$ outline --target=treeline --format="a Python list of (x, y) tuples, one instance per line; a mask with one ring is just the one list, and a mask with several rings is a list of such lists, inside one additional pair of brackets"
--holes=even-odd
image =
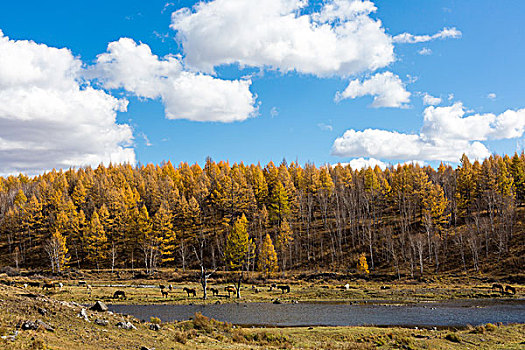
[(114, 165), (49, 172), (32, 178), (23, 175), (0, 178), (0, 264), (19, 267), (63, 269), (67, 266), (78, 268), (144, 268), (150, 273), (160, 266), (231, 268), (232, 249), (245, 249), (243, 269), (272, 271), (309, 268), (355, 268), (359, 255), (365, 253), (371, 270), (381, 267), (388, 267), (399, 274), (423, 273), (425, 269), (440, 270), (454, 259), (456, 267), (479, 269), (485, 258), (507, 256), (514, 236), (517, 207), (525, 200), (525, 157), (523, 153), (508, 157), (493, 156), (481, 162), (470, 162), (465, 155), (456, 169), (442, 164), (436, 169), (415, 164), (400, 165), (382, 170), (378, 167), (355, 170), (343, 165), (325, 166), (268, 163), (265, 167), (207, 160), (204, 167), (182, 163), (176, 168), (169, 162), (162, 165)]

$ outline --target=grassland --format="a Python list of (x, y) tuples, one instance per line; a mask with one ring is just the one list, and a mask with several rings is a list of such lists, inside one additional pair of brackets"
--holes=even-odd
[[(396, 328), (354, 327), (308, 327), (286, 328), (242, 328), (209, 319), (198, 314), (192, 320), (181, 322), (160, 324), (160, 330), (151, 330), (152, 322), (141, 322), (132, 317), (104, 312), (87, 311), (89, 322), (78, 316), (82, 307), (74, 303), (58, 300), (51, 296), (33, 293), (19, 287), (0, 285), (0, 337), (0, 349), (139, 349), (144, 346), (158, 350), (169, 349), (371, 349), (375, 348), (390, 349), (465, 349), (469, 348), (490, 349), (522, 349), (525, 344), (525, 325), (487, 325), (457, 330), (437, 330)], [(52, 327), (52, 331), (46, 330), (41, 326), (35, 330), (21, 330), (21, 326), (26, 320), (34, 321), (38, 319)], [(137, 328), (128, 330), (117, 327), (117, 322), (130, 322)], [(95, 319), (107, 320), (107, 325), (97, 325)], [(18, 332), (14, 339), (10, 336)], [(160, 321), (152, 320), (155, 324)]]
[[(339, 302), (343, 303), (360, 302), (365, 300), (388, 301), (403, 303), (460, 299), (511, 298), (515, 299), (524, 297), (525, 290), (521, 284), (497, 280), (493, 277), (457, 275), (444, 275), (428, 276), (423, 280), (418, 281), (410, 279), (397, 280), (374, 278), (363, 279), (358, 276), (333, 274), (290, 274), (272, 279), (263, 279), (259, 273), (248, 274), (241, 290), (242, 302), (271, 302), (277, 299), (284, 303), (293, 301), (306, 302)], [(202, 301), (202, 287), (198, 282), (197, 271), (176, 272), (168, 270), (163, 270), (153, 276), (134, 275), (129, 271), (119, 271), (118, 275), (107, 271), (84, 271), (59, 277), (23, 276), (0, 278), (0, 282), (8, 280), (18, 286), (37, 281), (51, 280), (63, 283), (63, 288), (43, 292), (40, 287), (28, 287), (28, 291), (41, 293), (59, 300), (81, 303), (91, 303), (99, 299), (108, 303), (145, 304), (165, 304), (214, 303), (218, 301), (224, 303), (238, 301), (233, 295), (230, 299), (224, 288), (232, 283), (236, 276), (226, 273), (219, 273), (210, 279), (208, 286), (208, 300)], [(491, 290), (494, 281), (516, 287), (517, 294), (512, 295)], [(126, 300), (114, 300), (113, 295), (116, 290), (123, 290), (126, 294)], [(282, 293), (279, 289), (271, 288), (272, 284), (291, 286), (290, 293)], [(167, 297), (162, 296), (159, 285), (173, 286)], [(196, 297), (187, 295), (183, 290), (184, 286), (198, 291)], [(523, 281), (524, 275), (515, 275), (511, 280)], [(219, 289), (219, 296), (213, 296), (209, 288)], [(87, 284), (79, 285), (78, 281), (83, 281)]]

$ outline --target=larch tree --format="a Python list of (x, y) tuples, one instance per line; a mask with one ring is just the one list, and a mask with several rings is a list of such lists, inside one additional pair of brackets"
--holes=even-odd
[(247, 265), (247, 263), (252, 256), (254, 251), (254, 246), (252, 240), (249, 236), (247, 229), (248, 221), (244, 214), (239, 218), (237, 219), (227, 237), (225, 249), (225, 261), (227, 266), (230, 270), (239, 272), (238, 278), (236, 284), (236, 290), (237, 298), (241, 298), (240, 291), (241, 285)]
[(106, 252), (107, 238), (103, 227), (100, 221), (98, 213), (95, 211), (92, 216), (90, 221), (84, 233), (84, 238), (87, 255), (86, 257), (89, 262), (96, 265), (98, 271), (101, 264), (106, 257)]
[(260, 249), (257, 263), (257, 267), (259, 271), (263, 272), (266, 278), (270, 277), (272, 273), (276, 272), (278, 267), (278, 262), (277, 255), (275, 251), (274, 246), (271, 239), (269, 234), (266, 235), (261, 245)]

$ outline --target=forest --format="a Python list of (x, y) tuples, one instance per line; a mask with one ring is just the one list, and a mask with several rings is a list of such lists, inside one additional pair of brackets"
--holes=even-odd
[(508, 156), (495, 155), (480, 162), (463, 157), (458, 167), (441, 164), (437, 169), (416, 164), (404, 164), (382, 170), (378, 167), (357, 170), (342, 164), (317, 166), (308, 163), (303, 166), (293, 163), (247, 165), (207, 159), (204, 165), (182, 163), (175, 168), (171, 163), (132, 166), (125, 164), (50, 171), (34, 177), (20, 175), (0, 178), (0, 265), (21, 268), (45, 269), (58, 273), (70, 268), (114, 269), (123, 268), (139, 268), (150, 274), (160, 267), (188, 269), (193, 268), (258, 271), (270, 274), (278, 271), (323, 269), (353, 271), (364, 254), (370, 271), (387, 271), (400, 277), (449, 270), (478, 271), (489, 265), (484, 262), (507, 259), (519, 266), (521, 257), (512, 250), (522, 236), (520, 226), (520, 209), (525, 199), (525, 153)]

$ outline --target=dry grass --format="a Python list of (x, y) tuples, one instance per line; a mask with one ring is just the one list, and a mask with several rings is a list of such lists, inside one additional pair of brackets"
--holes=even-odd
[[(41, 296), (31, 297), (24, 289), (0, 285), (0, 335), (10, 336), (18, 329), (19, 333), (14, 341), (8, 340), (0, 340), (0, 349), (138, 349), (142, 346), (153, 347), (159, 350), (168, 349), (371, 349), (379, 347), (385, 349), (461, 349), (466, 348), (493, 349), (522, 349), (525, 341), (525, 325), (485, 325), (453, 332), (449, 330), (418, 330), (403, 328), (347, 327), (241, 328), (196, 314), (192, 320), (174, 323), (163, 323), (159, 331), (150, 330), (150, 323), (142, 323), (132, 317), (87, 311), (92, 322), (87, 322), (77, 316), (80, 307), (51, 298)], [(19, 328), (23, 321), (40, 319), (54, 328), (54, 333), (43, 329), (23, 331)], [(128, 330), (117, 328), (116, 323), (123, 320), (132, 322), (138, 329)], [(93, 322), (96, 318), (109, 320), (108, 326), (99, 326)], [(37, 308), (44, 308), (48, 311), (43, 316)]]

